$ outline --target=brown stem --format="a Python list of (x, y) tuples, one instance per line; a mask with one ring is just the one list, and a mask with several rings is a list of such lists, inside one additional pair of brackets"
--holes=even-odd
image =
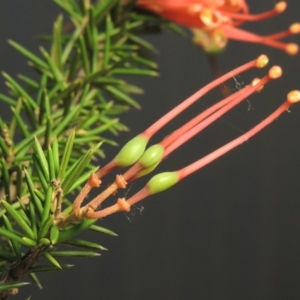
[[(32, 248), (22, 257), (21, 261), (14, 262), (9, 268), (8, 266), (7, 272), (3, 274), (2, 279), (1, 277), (1, 282), (13, 282), (18, 281), (21, 279), (30, 272), (30, 269), (35, 266), (38, 262), (41, 256), (44, 249), (44, 246), (37, 246), (33, 248)], [(8, 289), (0, 292), (0, 300), (7, 300), (10, 294), (11, 296), (12, 293), (12, 289)]]

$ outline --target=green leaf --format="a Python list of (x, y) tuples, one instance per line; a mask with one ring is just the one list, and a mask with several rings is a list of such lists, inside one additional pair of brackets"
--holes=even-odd
[(132, 58), (133, 60), (134, 61), (140, 64), (147, 66), (151, 68), (156, 69), (158, 68), (158, 64), (157, 63), (153, 61), (139, 56), (136, 56)]
[(35, 136), (39, 136), (43, 133), (45, 132), (45, 127), (43, 126), (31, 133), (31, 135), (19, 142), (15, 147), (15, 152), (16, 158), (22, 157), (23, 156), (29, 152), (32, 148), (32, 146), (31, 144), (34, 139)]
[(43, 227), (45, 222), (48, 222), (49, 216), (50, 218), (51, 207), (53, 195), (53, 187), (51, 186), (49, 186), (47, 191), (45, 200), (43, 210), (41, 222), (41, 227)]
[(61, 88), (63, 89), (67, 87), (67, 85), (65, 82), (64, 76), (63, 75), (60, 71), (58, 67), (57, 67), (55, 63), (51, 58), (47, 51), (42, 47), (40, 47), (40, 50), (42, 54), (46, 60), (48, 64), (54, 79), (56, 80), (56, 82), (61, 84)]
[(129, 84), (125, 84), (127, 85), (121, 86), (119, 88), (120, 90), (125, 92), (128, 93), (143, 94), (144, 90), (140, 88), (135, 85)]
[(96, 253), (98, 252), (88, 251), (53, 251), (51, 253), (53, 257), (92, 257), (99, 256), (102, 254)]
[[(96, 137), (99, 138), (98, 134), (112, 128), (114, 124), (118, 124), (119, 120), (120, 119), (115, 119), (105, 118), (107, 119), (102, 118), (101, 120), (104, 124), (94, 129), (90, 129), (87, 133), (91, 136), (84, 136), (83, 138), (88, 138), (87, 140), (87, 142), (89, 138), (93, 138), (90, 140), (95, 140)], [(78, 143), (80, 139), (81, 142), (84, 140), (78, 136), (79, 137), (75, 139)], [(85, 135), (86, 135), (86, 133), (84, 134)]]
[(30, 273), (29, 276), (30, 276), (32, 281), (36, 284), (39, 289), (42, 289), (43, 288), (38, 278), (34, 273)]
[(61, 47), (62, 43), (62, 32), (63, 16), (61, 13), (54, 24), (53, 29), (53, 41), (51, 47), (51, 53), (50, 55), (51, 59), (59, 70), (62, 71), (62, 59), (61, 61), (62, 51)]
[[(43, 74), (40, 79), (39, 85), (39, 89), (38, 89), (36, 98), (36, 102), (40, 107), (44, 104), (41, 102), (43, 102), (42, 98), (45, 94), (45, 90), (48, 93), (46, 86), (47, 86), (48, 78), (46, 74)], [(42, 123), (41, 110), (40, 113), (39, 122)]]
[(0, 137), (0, 150), (2, 150), (2, 153), (1, 153), (5, 158), (9, 157), (9, 150), (3, 137), (1, 135)]
[(118, 236), (117, 234), (110, 230), (100, 226), (96, 225), (91, 225), (89, 228), (90, 230), (95, 231), (101, 233), (107, 234), (113, 236)]
[(77, 119), (79, 114), (81, 110), (81, 107), (78, 105), (74, 106), (76, 107), (73, 106), (72, 110), (67, 113), (66, 117), (62, 120), (61, 121), (53, 131), (56, 136), (61, 136), (67, 132), (65, 131), (69, 131), (70, 125), (70, 124), (72, 121)]
[(31, 228), (35, 236), (37, 236), (37, 221), (34, 202), (30, 199), (29, 202), (28, 206), (29, 214), (30, 218)]
[(0, 100), (4, 101), (3, 102), (8, 104), (14, 107), (15, 107), (17, 102), (13, 99), (1, 93), (0, 94)]
[(51, 180), (55, 179), (57, 174), (55, 170), (55, 166), (54, 159), (55, 161), (54, 157), (53, 152), (51, 147), (48, 148), (47, 157), (49, 169), (49, 173)]
[(93, 10), (92, 6), (89, 10), (89, 23), (87, 27), (87, 35), (91, 52), (92, 56), (91, 57), (91, 61), (92, 71), (94, 71), (98, 69), (98, 54), (97, 35), (98, 35), (97, 30), (97, 26), (95, 22), (94, 8)]
[(50, 233), (50, 240), (52, 244), (56, 244), (59, 238), (60, 231), (58, 226), (57, 225), (53, 225), (51, 228)]
[(66, 196), (69, 192), (71, 187), (78, 178), (83, 172), (84, 169), (86, 168), (90, 161), (92, 157), (94, 152), (100, 145), (101, 144), (97, 144), (93, 149), (88, 150), (84, 156), (80, 158), (80, 159), (76, 165), (72, 170), (72, 172), (69, 172), (67, 176), (65, 178), (62, 183), (62, 188), (64, 192), (64, 193)]
[(30, 105), (33, 109), (37, 109), (38, 107), (34, 100), (31, 97), (14, 79), (6, 73), (4, 72), (2, 72), (3, 77), (6, 79), (9, 84), (10, 88), (14, 91), (20, 96), (24, 97), (24, 98)]
[(43, 139), (44, 139), (43, 144), (43, 148), (46, 149), (50, 144), (52, 135), (53, 127), (53, 116), (51, 112), (51, 106), (49, 97), (46, 90), (43, 90), (41, 94), (41, 101), (39, 113), (39, 123), (44, 125), (44, 123), (46, 128), (45, 133)]
[(70, 239), (65, 242), (64, 243), (68, 245), (80, 248), (88, 249), (93, 250), (107, 250), (106, 248), (100, 245), (99, 244), (84, 240), (78, 239)]
[[(101, 71), (96, 71), (96, 73), (92, 73), (89, 75), (84, 79), (84, 83), (93, 82), (97, 84), (97, 86), (104, 86), (108, 84), (109, 85), (114, 85), (123, 86), (127, 83), (123, 80), (122, 80), (107, 76), (105, 77), (101, 77), (101, 74), (99, 77), (100, 72), (103, 72)], [(107, 110), (109, 111), (108, 108)]]
[(48, 252), (44, 252), (44, 256), (49, 260), (49, 262), (59, 269), (63, 269), (62, 268), (56, 259)]
[(135, 35), (128, 33), (127, 34), (129, 39), (134, 42), (134, 43), (147, 49), (153, 52), (157, 53), (158, 51), (152, 44), (141, 38)]
[[(11, 241), (12, 247), (15, 254), (18, 259), (20, 260), (22, 256), (21, 251), (20, 244), (13, 239), (9, 240)], [(6, 227), (7, 229), (8, 230), (12, 232), (14, 231), (11, 223), (8, 218), (4, 215), (3, 214), (3, 219)]]
[(11, 106), (11, 110), (19, 127), (21, 131), (24, 136), (25, 137), (29, 137), (30, 135), (29, 130), (28, 132), (27, 126), (21, 117), (19, 112), (18, 112), (12, 107)]
[[(125, 30), (128, 31), (129, 31), (139, 27), (143, 24), (143, 21), (137, 21), (135, 22), (128, 22), (125, 24), (125, 28), (123, 27), (117, 27), (112, 30), (111, 35), (112, 36), (114, 36), (122, 33), (120, 32)], [(100, 42), (104, 40), (105, 38), (105, 33), (102, 33), (98, 35), (98, 42)], [(115, 0), (118, 1), (120, 0)]]
[(18, 163), (18, 165), (14, 166), (10, 169), (12, 173), (14, 171), (16, 174), (16, 188), (17, 198), (21, 199), (24, 187), (25, 187), (24, 184), (23, 176), (21, 167)]
[(54, 137), (52, 145), (53, 160), (53, 164), (54, 168), (55, 177), (56, 179), (59, 173), (59, 155), (60, 157), (59, 150), (59, 145), (58, 141), (56, 137)]
[(36, 155), (33, 154), (32, 157), (33, 164), (36, 170), (38, 175), (39, 183), (40, 183), (42, 187), (44, 192), (46, 193), (48, 189), (49, 184), (49, 180), (46, 179), (42, 169), (40, 165), (40, 163), (37, 158)]
[(164, 24), (166, 27), (167, 28), (178, 34), (183, 37), (187, 37), (187, 31), (182, 27), (170, 21), (166, 20), (165, 20)]
[(56, 3), (66, 11), (67, 13), (78, 21), (81, 22), (82, 17), (78, 12), (74, 10), (74, 6), (73, 8), (70, 3), (65, 1), (59, 0), (54, 0), (55, 4)]
[(37, 245), (37, 242), (26, 237), (22, 237), (23, 242), (27, 244), (25, 245), (31, 246), (32, 247)]
[(44, 152), (36, 136), (34, 139), (34, 149), (40, 166), (45, 179), (48, 183), (50, 181), (49, 166)]
[(48, 217), (42, 224), (38, 233), (38, 239), (44, 238), (48, 233), (50, 228), (53, 223), (53, 219), (54, 220), (52, 215)]
[(64, 229), (61, 231), (58, 242), (62, 242), (68, 240), (79, 233), (86, 230), (87, 229), (93, 224), (97, 221), (95, 220), (85, 220), (81, 222), (70, 227), (71, 228)]
[(111, 45), (110, 38), (111, 40), (110, 35), (113, 27), (110, 15), (108, 14), (107, 13), (106, 20), (106, 30), (104, 47), (103, 64), (102, 68), (105, 69), (106, 69), (109, 63), (109, 54)]
[(69, 57), (72, 50), (73, 50), (74, 46), (74, 45), (81, 35), (84, 29), (87, 25), (89, 20), (88, 16), (84, 16), (82, 20), (70, 38), (63, 50), (62, 57), (62, 63), (65, 63)]
[(6, 210), (11, 216), (18, 224), (24, 233), (26, 233), (30, 239), (35, 240), (36, 238), (32, 230), (24, 220), (23, 218), (16, 209), (15, 209), (7, 202), (3, 200), (2, 199), (1, 203)]
[(90, 72), (90, 63), (88, 55), (87, 45), (86, 44), (83, 36), (80, 36), (79, 41), (80, 48), (80, 52), (82, 56), (82, 60), (85, 73), (85, 74), (89, 74)]
[(69, 136), (69, 137), (66, 144), (61, 162), (58, 178), (61, 182), (62, 179), (64, 179), (65, 173), (68, 166), (68, 165), (72, 151), (74, 141), (75, 137), (75, 130), (73, 130)]
[(40, 200), (36, 195), (34, 189), (35, 191), (34, 185), (31, 179), (31, 176), (29, 176), (28, 172), (24, 169), (25, 178), (30, 195), (30, 203), (33, 203), (36, 211), (37, 211), (40, 217), (42, 216), (43, 206)]
[(12, 46), (22, 54), (29, 59), (29, 61), (33, 63), (33, 65), (34, 65), (40, 69), (47, 70), (48, 68), (47, 64), (42, 60), (31, 52), (16, 42), (11, 40), (8, 40), (9, 44)]
[(39, 88), (39, 83), (28, 77), (24, 75), (20, 74), (18, 74), (18, 77), (26, 83), (31, 87), (35, 89)]
[(105, 1), (101, 1), (94, 9), (94, 13), (97, 19), (98, 24), (102, 19), (104, 19), (107, 14), (119, 1), (120, 0), (103, 0)]
[(19, 243), (21, 244), (29, 247), (37, 245), (35, 244), (37, 243), (33, 240), (27, 238), (23, 238), (19, 235), (6, 229), (0, 227), (0, 235), (1, 235), (6, 238), (10, 240), (14, 240)]
[(12, 282), (8, 283), (0, 283), (0, 291), (3, 291), (9, 289), (18, 288), (23, 286), (26, 285), (31, 284), (28, 282)]
[(61, 264), (60, 267), (58, 267), (54, 265), (44, 265), (36, 266), (31, 268), (30, 271), (37, 273), (38, 272), (55, 271), (63, 269), (67, 269), (72, 267), (75, 265), (67, 264)]
[(50, 119), (47, 115), (46, 122), (46, 129), (44, 139), (44, 147), (47, 148), (45, 147), (49, 146), (52, 133), (52, 127), (53, 129), (51, 118)]
[[(14, 137), (16, 132), (17, 122), (16, 118), (12, 116), (9, 128), (10, 137)], [(21, 114), (23, 109), (23, 99), (24, 98), (20, 97), (19, 98), (15, 107), (14, 106), (15, 111), (17, 114)]]
[(6, 160), (4, 158), (0, 158), (1, 172), (2, 178), (1, 183), (4, 187), (5, 194), (6, 196), (6, 200), (7, 198), (9, 202), (11, 200), (10, 189), (10, 179), (9, 172)]
[(111, 71), (110, 70), (110, 74), (121, 75), (126, 75), (143, 76), (157, 76), (160, 74), (156, 71), (143, 69), (127, 68), (116, 68)]
[(48, 238), (41, 238), (39, 241), (39, 245), (48, 246), (52, 243), (51, 242)]
[(106, 85), (108, 86), (105, 86), (105, 90), (109, 92), (111, 95), (117, 99), (118, 99), (139, 109), (140, 109), (140, 105), (133, 99), (129, 96), (115, 87), (110, 85)]
[[(29, 218), (29, 211), (27, 205), (19, 198), (17, 198), (17, 202), (12, 203), (12, 207), (16, 209), (17, 209), (17, 210), (19, 214), (22, 218), (27, 224), (31, 229), (31, 222)], [(19, 203), (19, 207), (17, 207), (14, 204), (18, 202)], [(17, 208), (21, 208), (19, 209)], [(26, 203), (26, 200), (25, 201)]]

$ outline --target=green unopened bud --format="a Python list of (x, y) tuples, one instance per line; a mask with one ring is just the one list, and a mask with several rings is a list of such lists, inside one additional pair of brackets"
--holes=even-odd
[(159, 144), (155, 144), (147, 149), (139, 160), (139, 162), (144, 168), (148, 168), (154, 165), (156, 165), (161, 161), (164, 151), (164, 147)]
[(179, 180), (180, 179), (179, 175), (177, 171), (173, 171), (175, 172), (166, 172), (158, 174), (151, 178), (149, 182), (147, 183), (147, 187), (150, 194), (153, 194), (161, 192), (171, 187), (176, 184)]
[(139, 135), (134, 138), (125, 144), (123, 147), (114, 159), (114, 162), (120, 167), (124, 167), (129, 166), (133, 164), (141, 157), (144, 152), (149, 139), (143, 135)]

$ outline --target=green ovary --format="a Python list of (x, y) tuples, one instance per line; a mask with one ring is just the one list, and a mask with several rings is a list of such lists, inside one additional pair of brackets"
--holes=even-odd
[(147, 187), (150, 194), (153, 194), (161, 192), (171, 187), (176, 184), (179, 180), (180, 179), (179, 176), (178, 172), (174, 171), (176, 172), (166, 172), (158, 174), (151, 178), (149, 182), (147, 183)]
[(116, 164), (120, 167), (124, 167), (129, 166), (133, 164), (141, 157), (145, 150), (146, 146), (148, 142), (148, 138), (142, 135), (139, 135), (134, 138), (125, 144), (118, 154), (117, 155), (114, 160)]

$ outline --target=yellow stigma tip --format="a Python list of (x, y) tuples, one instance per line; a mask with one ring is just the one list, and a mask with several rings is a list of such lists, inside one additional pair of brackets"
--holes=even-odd
[(268, 73), (269, 77), (273, 79), (276, 79), (282, 76), (282, 68), (279, 66), (274, 66), (272, 67), (271, 67)]
[(279, 13), (280, 13), (286, 10), (287, 4), (287, 2), (283, 1), (279, 2), (275, 5), (275, 10)]
[(257, 58), (256, 63), (256, 67), (258, 68), (262, 68), (266, 66), (268, 64), (269, 60), (268, 56), (263, 54), (264, 55), (261, 55)]
[(290, 92), (289, 92), (287, 96), (287, 101), (291, 104), (293, 104), (300, 101), (300, 92), (299, 90), (295, 90)]
[(298, 45), (294, 43), (291, 43), (286, 45), (286, 49), (285, 49), (287, 53), (291, 55), (295, 55), (297, 54), (299, 50), (299, 46)]
[[(256, 86), (261, 80), (260, 78), (254, 78), (251, 83), (252, 86)], [(257, 92), (259, 92), (263, 89), (264, 85), (260, 86), (257, 90)]]
[(298, 34), (300, 31), (300, 23), (294, 23), (290, 25), (289, 30), (292, 34)]

